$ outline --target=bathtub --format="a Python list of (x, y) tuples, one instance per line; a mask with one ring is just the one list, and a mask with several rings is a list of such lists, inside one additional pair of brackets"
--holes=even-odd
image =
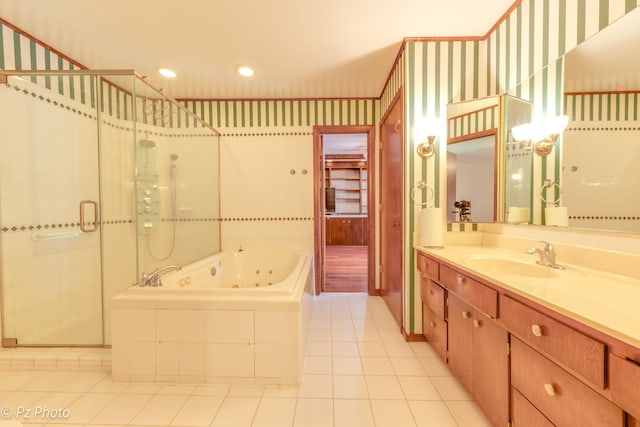
[(205, 258), (164, 276), (160, 287), (133, 287), (112, 299), (112, 377), (113, 381), (229, 384), (255, 384), (298, 385), (301, 380), (312, 296), (312, 258), (311, 254), (282, 251), (257, 252), (240, 251), (218, 254)]

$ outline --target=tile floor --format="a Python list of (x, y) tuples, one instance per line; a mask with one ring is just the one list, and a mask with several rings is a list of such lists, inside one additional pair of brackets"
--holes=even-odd
[(113, 383), (106, 369), (81, 370), (42, 370), (35, 366), (31, 369), (0, 369), (0, 427), (45, 425), (138, 426), (340, 426), (359, 427), (372, 426), (491, 427), (489, 423), (427, 343), (421, 342), (406, 343), (381, 298), (353, 293), (327, 293), (315, 299), (303, 383), (298, 387), (285, 388), (233, 385), (180, 385)]

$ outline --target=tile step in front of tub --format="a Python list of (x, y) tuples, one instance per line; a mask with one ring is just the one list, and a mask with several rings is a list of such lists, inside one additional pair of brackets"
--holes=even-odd
[(47, 371), (62, 370), (71, 371), (75, 370), (80, 371), (101, 371), (111, 372), (111, 348), (12, 348), (10, 349), (4, 348), (0, 350), (0, 371), (15, 370), (43, 370)]

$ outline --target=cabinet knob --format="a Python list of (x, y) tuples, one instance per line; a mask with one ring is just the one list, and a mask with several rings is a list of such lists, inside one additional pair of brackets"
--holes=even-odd
[(434, 291), (431, 289), (430, 288), (428, 292), (429, 294), (429, 295), (433, 296), (434, 295)]
[(436, 323), (432, 321), (431, 323), (430, 321), (430, 325), (433, 329), (434, 328), (436, 327)]
[(556, 395), (556, 391), (554, 385), (550, 383), (545, 383), (544, 386), (545, 391), (549, 396), (553, 396)]
[(482, 325), (481, 324), (480, 320), (476, 319), (474, 319), (473, 322), (474, 327), (478, 328)]
[(458, 276), (457, 279), (457, 284), (460, 286), (464, 285), (466, 281), (466, 278), (463, 276)]
[(543, 335), (541, 326), (537, 325), (538, 324), (534, 324), (531, 326), (531, 330), (534, 336), (539, 337), (540, 337)]
[(462, 316), (464, 319), (468, 319), (470, 316), (470, 312), (466, 311), (464, 311), (462, 312)]

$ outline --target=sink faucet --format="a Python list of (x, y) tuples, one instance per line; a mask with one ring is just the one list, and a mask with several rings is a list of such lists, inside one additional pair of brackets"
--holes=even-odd
[(148, 274), (143, 272), (142, 278), (140, 284), (141, 287), (145, 287), (149, 286), (154, 287), (162, 286), (161, 276), (172, 271), (180, 270), (182, 267), (175, 265), (168, 265), (170, 266), (161, 267)]
[(556, 269), (564, 269), (565, 267), (556, 263), (556, 255), (554, 247), (549, 242), (543, 241), (539, 241), (544, 244), (543, 249), (535, 248), (529, 248), (526, 252), (529, 254), (539, 254), (540, 259), (537, 262), (538, 264)]

